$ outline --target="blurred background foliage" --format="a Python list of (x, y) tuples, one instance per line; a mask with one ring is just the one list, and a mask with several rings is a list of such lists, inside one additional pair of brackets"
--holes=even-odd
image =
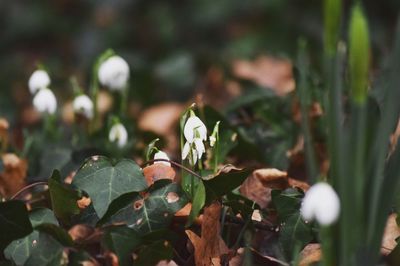
[[(112, 48), (129, 62), (132, 69), (131, 89), (133, 94), (144, 106), (166, 100), (187, 100), (193, 93), (210, 67), (217, 65), (229, 71), (232, 59), (249, 59), (261, 54), (271, 54), (292, 57), (296, 50), (296, 41), (301, 35), (309, 40), (312, 51), (320, 51), (322, 27), (321, 10), (321, 1), (313, 0), (217, 0), (171, 0), (167, 1), (157, 0), (38, 0), (32, 1), (22, 0), (0, 1), (0, 97), (1, 113), (6, 114), (9, 119), (14, 117), (16, 112), (15, 103), (26, 104), (18, 101), (19, 91), (26, 90), (28, 78), (38, 63), (44, 64), (49, 70), (53, 81), (52, 87), (58, 95), (72, 95), (72, 90), (67, 80), (72, 75), (76, 75), (83, 87), (87, 88), (92, 65), (96, 57), (107, 48)], [(372, 34), (374, 52), (378, 57), (387, 53), (400, 3), (398, 0), (379, 1), (369, 0), (363, 1), (369, 18)], [(346, 14), (352, 1), (345, 1)]]

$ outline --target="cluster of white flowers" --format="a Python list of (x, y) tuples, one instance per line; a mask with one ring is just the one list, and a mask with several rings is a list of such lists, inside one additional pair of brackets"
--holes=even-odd
[(127, 143), (128, 139), (128, 134), (126, 129), (123, 124), (119, 123), (115, 123), (111, 128), (109, 132), (109, 141), (112, 142), (116, 142), (116, 143), (119, 148), (123, 148)]
[(94, 114), (93, 106), (93, 102), (92, 101), (87, 95), (83, 94), (76, 96), (73, 102), (73, 109), (75, 113), (80, 114), (87, 118), (88, 119), (92, 119)]
[(338, 196), (334, 190), (329, 184), (324, 182), (321, 182), (314, 185), (307, 191), (303, 200), (300, 212), (302, 216), (305, 220), (312, 220), (315, 218), (319, 224), (326, 226), (333, 224), (338, 218), (340, 211), (340, 201)]
[(99, 68), (98, 75), (99, 80), (102, 85), (107, 87), (111, 90), (116, 91), (121, 91), (125, 89), (130, 75), (129, 70), (129, 66), (125, 60), (119, 56), (114, 55), (110, 57), (103, 62), (102, 63)]
[(43, 70), (35, 70), (32, 74), (28, 82), (29, 89), (32, 95), (34, 95), (33, 101), (33, 105), (36, 110), (41, 113), (54, 114), (57, 108), (57, 101), (55, 96), (53, 92), (48, 88), (51, 82), (50, 78), (47, 72)]
[(201, 159), (203, 154), (205, 153), (205, 147), (203, 141), (207, 141), (207, 129), (204, 123), (196, 116), (192, 115), (187, 121), (184, 127), (184, 136), (186, 140), (182, 152), (182, 160), (189, 158), (189, 162), (191, 165), (195, 165), (197, 161)]

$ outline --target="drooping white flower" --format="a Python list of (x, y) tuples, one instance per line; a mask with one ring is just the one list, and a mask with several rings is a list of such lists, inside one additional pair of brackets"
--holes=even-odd
[[(155, 161), (157, 159), (163, 159), (170, 160), (168, 156), (165, 152), (161, 151), (157, 151), (159, 152), (155, 153), (154, 157)], [(153, 164), (163, 164), (168, 166), (172, 166), (171, 165), (169, 162), (162, 161), (158, 161)]]
[(207, 138), (207, 129), (204, 123), (196, 116), (191, 116), (186, 122), (184, 128), (184, 135), (186, 139), (189, 143), (193, 143), (196, 138), (200, 139), (205, 141)]
[(50, 84), (50, 78), (47, 72), (43, 70), (37, 70), (33, 72), (28, 82), (29, 89), (32, 95), (33, 95), (40, 89), (47, 88)]
[(91, 99), (86, 95), (83, 94), (76, 97), (75, 98), (73, 102), (73, 109), (75, 113), (80, 114), (84, 116), (88, 119), (92, 119), (94, 114), (93, 111), (93, 103)]
[(128, 134), (126, 129), (123, 124), (119, 123), (115, 123), (111, 128), (109, 132), (109, 141), (112, 142), (116, 142), (117, 146), (120, 148), (124, 147), (127, 143), (128, 139)]
[(193, 144), (188, 144), (190, 143), (186, 142), (182, 150), (182, 160), (185, 160), (187, 157), (191, 165), (195, 165), (197, 161), (197, 158), (198, 154), (195, 149), (191, 148), (193, 147)]
[(104, 61), (99, 67), (98, 76), (100, 83), (105, 86), (114, 91), (120, 91), (125, 89), (130, 74), (129, 71), (129, 66), (127, 62), (123, 58), (119, 56), (112, 56)]
[(42, 88), (44, 89), (40, 89), (34, 97), (33, 100), (33, 104), (35, 108), (38, 112), (43, 113), (53, 114), (56, 112), (57, 106), (57, 102), (56, 98), (54, 94), (51, 90), (47, 88)]
[(327, 226), (333, 224), (338, 218), (340, 211), (340, 201), (338, 196), (334, 190), (329, 184), (324, 182), (321, 182), (314, 185), (307, 191), (303, 200), (300, 212), (302, 216), (305, 220), (311, 220), (316, 219), (319, 224)]

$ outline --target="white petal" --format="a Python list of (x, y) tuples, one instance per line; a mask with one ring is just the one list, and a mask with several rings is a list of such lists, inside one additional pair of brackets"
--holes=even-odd
[(195, 138), (199, 138), (205, 140), (207, 139), (207, 129), (203, 122), (196, 116), (191, 116), (187, 121), (184, 127), (184, 135), (186, 139), (189, 143), (193, 143), (194, 139)]
[(338, 219), (340, 211), (340, 201), (338, 196), (331, 186), (328, 183), (321, 182), (314, 185), (307, 191), (302, 203), (301, 212), (302, 217), (307, 220), (315, 219), (322, 225), (329, 225), (333, 223)]
[(110, 142), (116, 142), (118, 147), (121, 148), (125, 146), (127, 142), (128, 138), (127, 130), (126, 129), (121, 123), (116, 123), (118, 124), (114, 124), (110, 130), (109, 134), (109, 138)]
[[(155, 152), (154, 159), (163, 159), (170, 160), (168, 156), (165, 152), (161, 151), (158, 151), (156, 154)], [(159, 162), (154, 162), (154, 164), (163, 164), (168, 166), (172, 166), (171, 165), (169, 162), (161, 161), (157, 161)]]
[(190, 145), (187, 141), (184, 145), (184, 146), (182, 150), (182, 160), (185, 160), (187, 157), (190, 151)]
[(40, 89), (33, 99), (33, 104), (35, 108), (38, 112), (43, 113), (54, 114), (57, 108), (57, 101), (55, 96), (53, 92), (49, 89), (45, 88), (46, 89)]
[(93, 103), (90, 98), (86, 95), (80, 95), (76, 97), (73, 102), (73, 108), (75, 113), (81, 114), (85, 116), (85, 117), (89, 119), (93, 118)]
[(127, 62), (123, 58), (119, 56), (112, 56), (106, 60), (100, 65), (98, 73), (99, 80), (102, 85), (107, 86), (110, 90), (119, 91), (125, 89), (130, 74), (129, 71), (129, 66)]
[(205, 154), (205, 147), (202, 140), (198, 138), (196, 138), (195, 137), (194, 142), (195, 145), (198, 158), (201, 159), (203, 154), (204, 152)]
[(190, 154), (189, 155), (189, 163), (193, 166), (196, 164), (197, 160), (197, 155), (196, 151), (192, 150)]
[(43, 70), (35, 70), (37, 71), (33, 72), (28, 82), (29, 89), (31, 93), (31, 94), (35, 94), (39, 89), (47, 88), (50, 84), (50, 78), (47, 72)]

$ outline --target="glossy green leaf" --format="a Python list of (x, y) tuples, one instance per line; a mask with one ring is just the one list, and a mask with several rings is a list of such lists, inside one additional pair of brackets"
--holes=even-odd
[(35, 230), (37, 230), (41, 232), (44, 232), (52, 237), (64, 246), (70, 247), (74, 247), (74, 243), (70, 235), (62, 228), (54, 224), (50, 223), (43, 223), (35, 227)]
[(290, 216), (298, 212), (300, 207), (302, 198), (303, 198), (304, 194), (297, 189), (295, 188), (288, 188), (287, 190), (281, 191), (277, 190), (273, 190), (271, 194), (272, 199), (272, 203), (273, 203), (277, 211), (279, 220), (283, 221), (287, 220)]
[(202, 180), (199, 181), (197, 185), (195, 192), (194, 191), (194, 196), (192, 200), (192, 206), (188, 219), (186, 226), (188, 226), (192, 224), (196, 217), (200, 214), (201, 210), (205, 204), (206, 200), (206, 189)]
[(77, 200), (81, 199), (81, 193), (73, 189), (69, 186), (61, 181), (61, 177), (59, 171), (55, 170), (50, 178), (48, 182), (52, 208), (56, 216), (62, 221), (67, 224), (70, 224), (70, 220), (72, 216), (80, 213), (80, 210), (77, 204)]
[(103, 236), (102, 241), (103, 246), (107, 249), (113, 252), (117, 255), (119, 260), (119, 264), (123, 266), (126, 265), (132, 265), (132, 258), (131, 254), (137, 246), (141, 244), (141, 237), (136, 231), (125, 226), (114, 226), (116, 227), (111, 227), (106, 230)]
[(148, 192), (144, 195), (138, 195), (125, 206), (109, 218), (108, 223), (117, 223), (121, 222), (126, 223), (131, 228), (143, 234), (164, 228), (168, 226), (174, 214), (184, 206), (188, 201), (184, 192), (178, 184), (174, 183), (170, 183), (164, 186)]
[[(6, 258), (13, 261), (17, 265), (23, 265), (32, 253), (35, 252), (37, 246), (36, 244), (39, 238), (39, 232), (35, 230), (32, 233), (25, 237), (14, 241), (10, 243), (4, 251), (4, 254)], [(58, 225), (58, 222), (51, 210), (44, 208), (34, 209), (29, 215), (29, 219), (33, 227), (35, 227), (43, 223)]]
[(134, 265), (140, 265), (144, 266), (151, 265), (157, 265), (158, 262), (162, 260), (169, 260), (173, 258), (173, 249), (171, 244), (169, 241), (161, 240), (159, 241), (153, 242), (152, 244), (142, 247), (139, 252), (135, 255)]
[(147, 186), (142, 170), (136, 163), (131, 160), (125, 159), (113, 163), (110, 159), (100, 156), (93, 156), (86, 161), (80, 168), (75, 176), (72, 184), (88, 193), (88, 194), (92, 201), (94, 209), (99, 217), (102, 217), (106, 212), (111, 202), (123, 194), (130, 192), (137, 192), (145, 190)]
[(45, 233), (39, 233), (39, 238), (34, 244), (35, 248), (34, 252), (32, 252), (24, 265), (27, 266), (39, 266), (37, 265), (45, 266), (49, 266), (60, 265), (61, 263), (63, 248), (63, 246), (51, 236)]
[(25, 205), (22, 201), (12, 200), (13, 201), (1, 202), (0, 205), (0, 248), (2, 249), (7, 246), (10, 242), (14, 240), (25, 236), (32, 232), (32, 226), (30, 222), (27, 210)]

